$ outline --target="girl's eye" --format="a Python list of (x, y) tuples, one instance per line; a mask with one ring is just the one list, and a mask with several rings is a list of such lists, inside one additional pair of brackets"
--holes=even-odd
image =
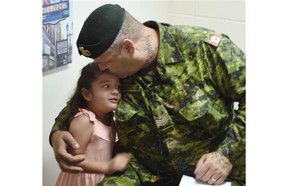
[(110, 85), (106, 84), (102, 87), (107, 88), (109, 88), (109, 86)]

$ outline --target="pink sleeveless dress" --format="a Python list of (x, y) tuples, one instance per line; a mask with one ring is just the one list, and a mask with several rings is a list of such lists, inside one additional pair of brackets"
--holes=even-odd
[[(112, 127), (107, 126), (102, 123), (96, 119), (96, 117), (94, 113), (85, 109), (79, 109), (79, 112), (74, 116), (76, 117), (83, 114), (89, 117), (91, 124), (94, 125), (94, 131), (92, 135), (89, 143), (85, 152), (86, 157), (92, 160), (99, 161), (106, 161), (112, 158), (112, 151), (115, 139), (115, 134), (112, 129)], [(95, 186), (95, 184), (99, 182), (104, 178), (104, 174), (84, 173), (70, 173), (61, 171), (56, 182), (56, 186)]]

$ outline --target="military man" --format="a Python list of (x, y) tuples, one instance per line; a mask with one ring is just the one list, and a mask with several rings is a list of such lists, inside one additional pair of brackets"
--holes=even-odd
[[(245, 128), (245, 54), (225, 35), (208, 29), (191, 26), (177, 26), (151, 21), (141, 24), (123, 8), (118, 5), (106, 4), (94, 10), (84, 22), (77, 41), (77, 46), (80, 54), (93, 59), (99, 66), (103, 70), (107, 69), (122, 78), (122, 98), (116, 111), (116, 124), (121, 149), (132, 153), (134, 157), (126, 171), (119, 175), (111, 175), (106, 177), (100, 185), (178, 185), (182, 175), (189, 175), (209, 184), (220, 184), (226, 181), (231, 181), (232, 186), (245, 185)], [(69, 133), (60, 128), (61, 119), (70, 109), (64, 108), (57, 118), (51, 132), (50, 138), (58, 163), (63, 170), (70, 171), (81, 170), (74, 164), (82, 158), (73, 157), (64, 149), (77, 143)], [(234, 109), (234, 102), (239, 103), (238, 109)]]

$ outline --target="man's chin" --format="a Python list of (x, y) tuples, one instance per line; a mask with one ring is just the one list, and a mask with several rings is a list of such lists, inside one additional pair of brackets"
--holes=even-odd
[(125, 73), (120, 74), (114, 73), (112, 73), (122, 79), (130, 77), (135, 73), (129, 73), (131, 74), (127, 73), (123, 74)]
[(119, 75), (117, 76), (121, 78), (122, 79), (127, 78), (131, 75)]

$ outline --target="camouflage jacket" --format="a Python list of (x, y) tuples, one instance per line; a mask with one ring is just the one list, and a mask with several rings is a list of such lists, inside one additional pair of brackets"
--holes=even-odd
[[(122, 97), (116, 112), (116, 126), (120, 141), (146, 168), (154, 174), (164, 178), (176, 174), (180, 176), (184, 174), (193, 176), (196, 163), (202, 155), (209, 152), (217, 151), (228, 157), (234, 166), (229, 179), (245, 181), (245, 54), (226, 36), (204, 28), (185, 26), (173, 26), (151, 22), (144, 23), (148, 26), (159, 30), (160, 36), (160, 45), (157, 60), (154, 64), (129, 78), (123, 79), (122, 84)], [(234, 102), (239, 102), (238, 110), (233, 110)]]

